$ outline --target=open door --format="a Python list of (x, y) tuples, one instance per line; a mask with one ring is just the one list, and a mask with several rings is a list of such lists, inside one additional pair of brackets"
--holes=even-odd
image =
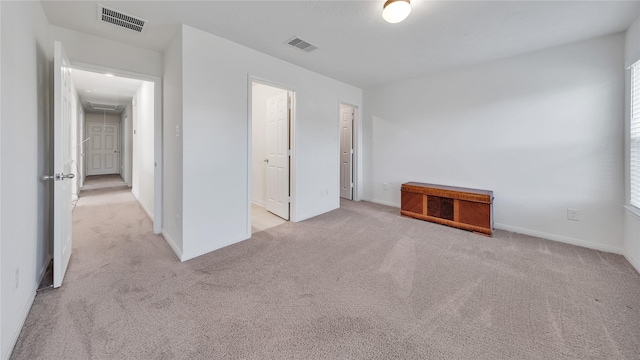
[(54, 175), (45, 177), (54, 181), (54, 246), (53, 267), (54, 279), (53, 284), (55, 288), (60, 287), (70, 259), (72, 248), (72, 180), (73, 176), (71, 164), (70, 138), (71, 130), (71, 90), (70, 63), (60, 42), (56, 41), (54, 45), (54, 141)]
[(340, 104), (340, 113), (341, 117), (340, 122), (340, 196), (345, 199), (352, 200), (353, 196), (353, 125), (355, 114), (355, 109), (349, 106)]
[(266, 144), (267, 148), (266, 205), (267, 210), (284, 219), (289, 221), (289, 152), (290, 148), (289, 143), (289, 119), (290, 109), (289, 94), (286, 92), (268, 99), (267, 102), (267, 129)]

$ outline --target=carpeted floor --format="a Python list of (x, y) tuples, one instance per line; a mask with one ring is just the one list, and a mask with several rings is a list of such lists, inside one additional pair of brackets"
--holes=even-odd
[(491, 238), (399, 216), (398, 209), (367, 203), (342, 202), (342, 208), (300, 223), (287, 223), (255, 234), (251, 239), (181, 264), (161, 237), (151, 233), (151, 222), (126, 189), (92, 191), (90, 196), (83, 196), (74, 211), (74, 250), (63, 288), (38, 293), (11, 359), (533, 359), (640, 359), (640, 275), (620, 256), (501, 231)]

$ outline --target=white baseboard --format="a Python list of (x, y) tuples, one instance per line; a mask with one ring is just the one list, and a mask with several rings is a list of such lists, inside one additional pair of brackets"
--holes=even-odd
[(266, 204), (262, 203), (258, 201), (253, 200), (252, 203), (253, 204), (263, 207), (266, 207)]
[(180, 261), (185, 261), (182, 260), (183, 254), (181, 250), (180, 250), (174, 240), (163, 230), (162, 233), (161, 233), (165, 240), (173, 251)]
[(145, 205), (140, 199), (137, 193), (134, 193), (132, 190), (132, 193), (145, 212), (153, 222), (154, 220), (154, 212), (149, 210)]
[(8, 341), (9, 345), (6, 349), (6, 352), (2, 356), (3, 360), (9, 359), (17, 342), (17, 340), (24, 325), (26, 321), (27, 317), (35, 299), (36, 291), (38, 284), (36, 284), (32, 290), (26, 303), (20, 315), (18, 326), (16, 326), (11, 335)]
[(251, 237), (246, 237), (238, 240), (231, 240), (221, 243), (210, 244), (212, 246), (203, 247), (194, 251), (191, 251), (187, 253), (183, 253), (183, 257), (181, 259), (183, 262), (197, 257), (211, 252), (240, 242), (246, 240), (247, 240)]
[[(623, 254), (624, 252), (622, 248), (608, 245), (601, 244), (574, 238), (527, 229), (504, 224), (494, 223), (494, 228), (513, 232), (537, 237), (550, 240), (588, 248), (596, 250), (618, 254)], [(377, 199), (372, 199), (371, 202), (383, 205), (400, 208), (399, 204)], [(634, 267), (638, 269), (637, 263)]]
[(372, 199), (371, 202), (378, 204), (389, 206), (393, 207), (400, 208), (400, 204), (395, 203), (383, 200), (376, 199)]
[(624, 255), (628, 262), (634, 267), (636, 271), (640, 274), (640, 263), (638, 262), (634, 259), (630, 257), (625, 254), (626, 255)]
[(148, 209), (142, 202), (138, 201), (145, 212), (149, 217), (153, 222), (154, 220), (154, 216), (153, 212)]
[(493, 228), (537, 237), (578, 246), (611, 253), (619, 254), (623, 254), (623, 248), (601, 244), (569, 237), (542, 232), (508, 225), (495, 223)]

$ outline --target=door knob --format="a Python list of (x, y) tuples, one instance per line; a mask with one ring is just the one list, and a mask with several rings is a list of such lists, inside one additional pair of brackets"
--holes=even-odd
[(262, 160), (266, 163), (269, 163), (269, 160), (267, 159)]

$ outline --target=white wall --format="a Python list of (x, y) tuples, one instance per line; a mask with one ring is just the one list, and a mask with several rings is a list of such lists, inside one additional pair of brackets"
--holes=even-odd
[(152, 220), (154, 219), (154, 121), (154, 82), (143, 81), (135, 94), (133, 102), (133, 142), (132, 165), (132, 192)]
[[(618, 253), (622, 251), (623, 156), (623, 117), (624, 73), (622, 68), (624, 39), (622, 33), (444, 73), (409, 80), (365, 91), (364, 120), (369, 143), (366, 147), (370, 152), (367, 191), (373, 201), (399, 206), (401, 182), (413, 181), (494, 190), (495, 227)], [(567, 221), (567, 208), (580, 209), (580, 221)], [(391, 184), (386, 192), (383, 183)]]
[[(164, 55), (163, 102), (163, 203), (163, 236), (179, 258), (182, 258), (183, 249), (182, 234), (183, 161), (182, 123), (183, 113), (183, 95), (182, 78), (183, 74), (182, 53), (182, 31), (181, 28), (165, 50)], [(176, 133), (176, 126), (180, 132), (179, 137)]]
[(266, 205), (266, 179), (267, 165), (264, 161), (267, 157), (266, 137), (267, 125), (267, 100), (270, 98), (282, 93), (286, 93), (288, 91), (259, 83), (254, 83), (252, 87), (252, 113), (251, 111), (252, 122), (252, 202), (262, 206)]
[[(626, 209), (624, 221), (624, 254), (629, 261), (640, 273), (640, 215)], [(626, 32), (625, 63), (628, 66), (640, 60), (640, 16)], [(630, 83), (629, 79), (630, 71), (626, 70), (626, 76), (627, 80), (626, 85), (626, 104), (625, 108), (626, 126), (626, 134), (625, 138), (628, 139), (628, 133), (630, 118)], [(625, 173), (628, 178), (628, 140), (625, 152), (627, 168)], [(627, 178), (626, 189), (629, 185)]]
[(121, 176), (130, 188), (132, 185), (132, 162), (133, 140), (133, 123), (132, 118), (133, 111), (132, 104), (128, 103), (125, 107), (121, 115), (120, 124), (121, 122), (121, 157), (122, 161), (121, 168)]
[[(184, 246), (183, 261), (250, 237), (248, 189), (249, 160), (248, 147), (250, 139), (248, 125), (248, 76), (254, 76), (295, 90), (295, 113), (293, 166), (295, 170), (292, 185), (293, 193), (292, 220), (299, 221), (335, 209), (339, 207), (338, 180), (339, 158), (338, 124), (340, 100), (360, 106), (362, 102), (361, 90), (188, 26), (182, 26), (183, 58), (183, 166), (183, 242)], [(323, 189), (329, 190), (328, 196), (320, 196)]]
[[(49, 115), (50, 105), (50, 62), (52, 58), (52, 47), (48, 39), (48, 24), (40, 2), (1, 2), (0, 40), (2, 81), (0, 94), (2, 105), (0, 117), (2, 130), (0, 167), (2, 176), (0, 189), (2, 226), (0, 235), (1, 279), (0, 285), (1, 321), (0, 355), (4, 359), (8, 358), (32, 303), (37, 285), (49, 257), (50, 212), (48, 200), (51, 194), (51, 183), (39, 180), (42, 175), (49, 174), (52, 168), (50, 159), (51, 129)], [(16, 288), (16, 269), (18, 272)]]
[(121, 116), (117, 114), (102, 113), (102, 112), (98, 113), (94, 112), (88, 112), (85, 116), (85, 122), (98, 123), (102, 124), (103, 123), (119, 124), (121, 120)]
[(72, 64), (78, 63), (78, 62), (110, 68), (129, 71), (147, 75), (162, 76), (163, 71), (162, 54), (158, 52), (141, 48), (94, 36), (60, 27), (51, 24), (49, 27), (50, 36), (50, 40), (57, 40), (61, 42)]

